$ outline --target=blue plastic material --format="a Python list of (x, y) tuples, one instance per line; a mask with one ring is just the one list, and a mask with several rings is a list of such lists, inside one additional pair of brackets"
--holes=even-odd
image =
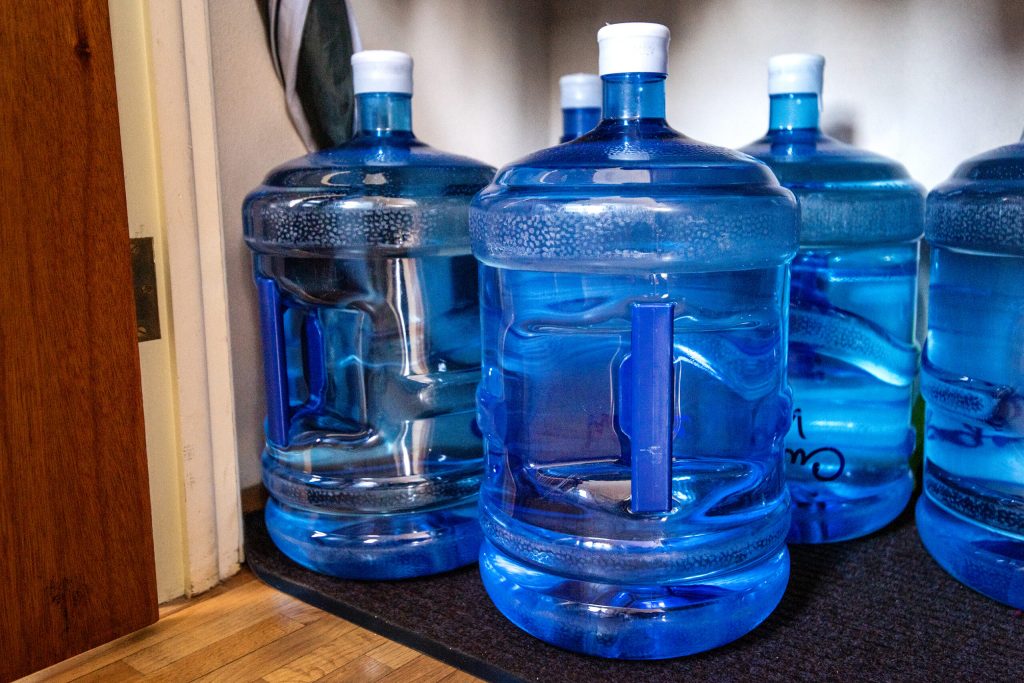
[(604, 121), (576, 141), (538, 152), (504, 168), (473, 202), (470, 221), (474, 253), (480, 261), (484, 367), (477, 409), (486, 447), (486, 471), (481, 493), (481, 575), (490, 596), (505, 616), (529, 633), (561, 647), (604, 657), (654, 659), (685, 655), (721, 645), (750, 631), (774, 609), (788, 581), (789, 562), (784, 540), (790, 523), (782, 462), (783, 438), (792, 413), (785, 381), (785, 325), (787, 264), (797, 249), (796, 203), (765, 166), (745, 155), (689, 140), (664, 122), (664, 75), (635, 73), (604, 76)]
[(928, 332), (921, 377), (922, 393), (926, 401), (924, 491), (917, 506), (917, 525), (925, 547), (948, 572), (971, 588), (1013, 607), (1024, 610), (1024, 315), (1024, 142), (990, 151), (963, 163), (948, 181), (928, 195), (926, 238), (932, 246)]
[(261, 331), (263, 350), (267, 422), (266, 426), (267, 440), (286, 447), (288, 440), (288, 426), (290, 415), (285, 349), (286, 345), (283, 326), (283, 309), (276, 285), (272, 279), (257, 276), (256, 281), (258, 291)]
[(631, 444), (631, 495), (630, 506), (633, 513), (661, 513), (671, 511), (671, 470), (674, 404), (673, 341), (674, 303), (637, 302), (632, 307), (630, 394), (630, 429), (623, 429)]
[(394, 579), (440, 572), (472, 562), (478, 553), (477, 493), (482, 472), (481, 441), (474, 419), (474, 396), (479, 377), (479, 326), (476, 265), (471, 254), (467, 223), (469, 198), (489, 181), (494, 170), (473, 160), (437, 152), (412, 135), (410, 97), (389, 92), (359, 95), (360, 132), (350, 143), (294, 160), (274, 170), (246, 200), (243, 210), (246, 240), (255, 253), (254, 266), (259, 295), (267, 397), (267, 442), (263, 457), (263, 481), (272, 497), (266, 512), (268, 529), (276, 544), (292, 559), (315, 570), (345, 578)]
[(562, 108), (563, 126), (563, 134), (558, 142), (562, 143), (569, 142), (583, 135), (596, 127), (601, 117), (601, 108), (588, 108)]
[(323, 333), (319, 319), (316, 315), (305, 315), (303, 325), (304, 340), (302, 346), (306, 371), (305, 375), (308, 397), (304, 405), (294, 410), (290, 407), (289, 390), (289, 373), (287, 365), (287, 341), (284, 331), (284, 315), (286, 307), (282, 304), (280, 294), (273, 279), (256, 275), (256, 281), (260, 305), (261, 337), (263, 341), (265, 396), (267, 407), (266, 432), (268, 441), (280, 447), (287, 447), (289, 439), (289, 423), (298, 416), (314, 415), (323, 409), (328, 378), (326, 366)]
[(769, 133), (743, 150), (770, 165), (781, 183), (792, 191), (801, 205), (801, 248), (793, 262), (790, 295), (789, 380), (794, 396), (793, 426), (786, 439), (786, 474), (793, 501), (793, 523), (788, 541), (810, 543), (839, 541), (865, 535), (890, 523), (905, 507), (914, 488), (910, 460), (915, 444), (911, 415), (918, 361), (915, 333), (919, 239), (923, 228), (923, 191), (897, 162), (834, 140), (819, 131), (819, 99), (813, 92), (772, 95)]

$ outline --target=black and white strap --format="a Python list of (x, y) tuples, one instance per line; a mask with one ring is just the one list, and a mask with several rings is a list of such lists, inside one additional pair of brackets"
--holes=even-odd
[[(268, 9), (270, 47), (274, 68), (284, 88), (287, 109), (294, 126), (308, 150), (313, 151), (319, 147), (314, 137), (311, 125), (296, 87), (300, 54), (308, 16), (311, 11), (318, 11), (317, 5), (321, 3), (335, 3), (343, 0), (269, 0)], [(353, 53), (361, 50), (361, 42), (349, 0), (344, 0), (351, 34)]]

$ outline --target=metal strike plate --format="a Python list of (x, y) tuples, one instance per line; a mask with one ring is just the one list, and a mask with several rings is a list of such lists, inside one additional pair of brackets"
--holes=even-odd
[(157, 291), (157, 284), (153, 248), (153, 237), (143, 237), (130, 239), (131, 263), (136, 311), (138, 341), (142, 342), (159, 339), (161, 335)]

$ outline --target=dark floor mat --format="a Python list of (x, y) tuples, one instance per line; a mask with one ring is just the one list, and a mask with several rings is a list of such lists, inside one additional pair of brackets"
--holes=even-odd
[(257, 576), (269, 584), (310, 603), (486, 679), (544, 681), (765, 681), (1024, 681), (1024, 615), (969, 590), (946, 575), (921, 547), (909, 510), (893, 526), (866, 539), (825, 546), (793, 546), (791, 584), (778, 608), (758, 629), (730, 645), (700, 655), (660, 662), (619, 662), (579, 655), (554, 648), (520, 631), (500, 615), (486, 595), (475, 566), (433, 577), (386, 583), (345, 581), (319, 575), (290, 562), (271, 544), (260, 512), (248, 514), (245, 521), (247, 563)]

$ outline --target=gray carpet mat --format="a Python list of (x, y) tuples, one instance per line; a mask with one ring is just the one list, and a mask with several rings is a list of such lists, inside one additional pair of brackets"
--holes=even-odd
[(590, 683), (637, 681), (914, 681), (1024, 681), (1024, 613), (991, 601), (958, 583), (942, 571), (921, 546), (913, 525), (912, 506), (889, 528), (860, 540), (824, 546), (793, 546), (791, 581), (779, 607), (758, 629), (726, 647), (686, 658), (656, 662), (611, 661), (567, 652), (534, 639), (505, 620), (488, 599), (475, 566), (432, 577), (385, 583), (346, 581), (319, 575), (290, 562), (269, 540), (261, 512), (249, 513), (245, 520), (246, 563), (259, 578), (277, 589), (490, 681), (583, 681)]

